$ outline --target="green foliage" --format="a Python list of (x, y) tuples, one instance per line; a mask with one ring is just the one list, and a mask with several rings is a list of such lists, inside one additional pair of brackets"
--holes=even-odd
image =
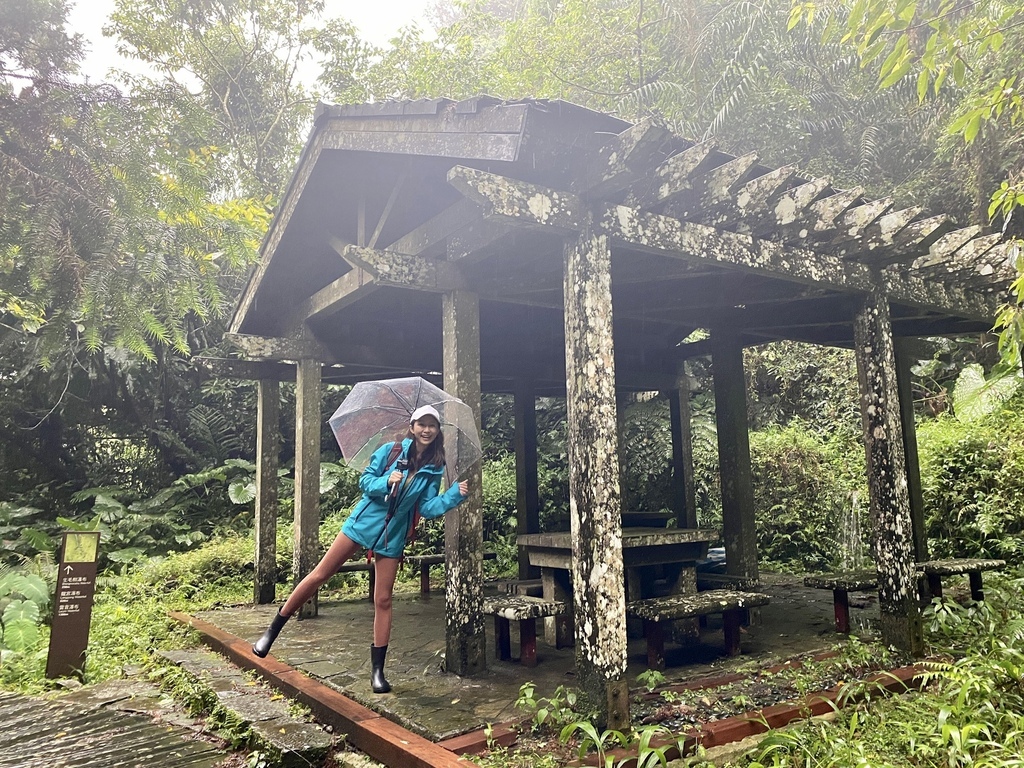
[(26, 567), (16, 568), (0, 563), (0, 666), (14, 654), (26, 654), (38, 648), (41, 635), (40, 627), (49, 606), (51, 587), (42, 576)]
[[(251, 581), (253, 573), (254, 539), (250, 536), (228, 535), (206, 543), (194, 550), (174, 554), (165, 558), (142, 561), (125, 577), (117, 581), (114, 590), (132, 598), (140, 594), (160, 595), (179, 605), (199, 605), (211, 601), (224, 602), (225, 592), (238, 592), (240, 600), (251, 599)], [(290, 551), (284, 552), (290, 559)]]
[[(627, 733), (614, 729), (599, 731), (590, 721), (577, 721), (568, 724), (560, 732), (559, 739), (563, 744), (571, 741), (574, 736), (579, 737), (578, 756), (581, 761), (596, 760), (596, 764), (608, 768), (650, 768), (668, 765), (667, 753), (675, 747), (682, 755), (687, 737), (683, 735), (674, 735), (669, 729), (659, 725), (650, 725)], [(628, 750), (629, 754), (617, 760), (607, 752), (617, 748)], [(651, 743), (655, 740), (665, 742), (656, 746)], [(593, 757), (587, 757), (593, 751)]]
[(1020, 380), (1016, 372), (1007, 372), (1000, 375), (994, 375), (986, 379), (983, 368), (980, 364), (971, 364), (964, 367), (958, 377), (952, 395), (954, 412), (957, 418), (963, 421), (975, 421), (994, 412), (1013, 395), (1020, 385)]
[(864, 458), (863, 450), (854, 442), (845, 439), (823, 440), (795, 423), (783, 429), (774, 429), (751, 434), (751, 449), (759, 554), (762, 561), (784, 569), (825, 570), (855, 563), (865, 558), (864, 543), (858, 531), (868, 531)]
[(622, 507), (628, 510), (649, 510), (672, 509), (672, 440), (668, 401), (661, 399), (650, 399), (631, 403), (626, 407), (622, 419), (623, 429), (619, 437), (622, 460), (621, 467), (623, 472)]
[(591, 723), (587, 721), (578, 721), (567, 724), (559, 733), (559, 740), (563, 743), (568, 742), (573, 735), (579, 733), (583, 737), (580, 742), (578, 756), (582, 760), (592, 748), (596, 753), (596, 758), (599, 765), (608, 766), (612, 765), (612, 758), (606, 755), (608, 748), (618, 746), (625, 747), (629, 741), (627, 735), (615, 729), (608, 729), (601, 732)]
[(550, 697), (536, 697), (536, 685), (528, 681), (521, 686), (519, 696), (514, 703), (515, 708), (530, 714), (532, 718), (532, 731), (537, 732), (559, 729), (576, 722), (588, 719), (577, 709), (578, 695), (574, 690), (560, 684)]
[(509, 453), (495, 460), (485, 462), (482, 469), (483, 475), (482, 483), (483, 501), (484, 539), (491, 540), (499, 536), (514, 533), (516, 529), (516, 508), (517, 494), (515, 456)]
[(55, 547), (55, 542), (45, 529), (49, 527), (42, 510), (29, 506), (17, 506), (8, 502), (0, 501), (0, 564), (15, 559), (11, 556), (30, 557), (42, 551), (52, 551)]
[(198, 146), (208, 146), (224, 159), (218, 181), (229, 189), (241, 189), (254, 198), (283, 191), (318, 96), (300, 81), (298, 67), (302, 61), (315, 56), (323, 62), (325, 78), (343, 92), (351, 86), (351, 69), (360, 69), (371, 51), (356, 38), (354, 27), (338, 20), (322, 20), (324, 4), (321, 0), (289, 7), (272, 2), (212, 2), (200, 4), (184, 1), (118, 0), (108, 26), (128, 55), (150, 64), (158, 76), (131, 78), (133, 92), (156, 99), (184, 142)]
[(782, 341), (744, 350), (744, 367), (747, 374), (748, 409), (750, 428), (755, 431), (772, 426), (785, 426), (794, 421), (799, 421), (807, 428), (827, 437), (839, 432), (850, 438), (860, 432), (856, 366), (853, 354), (849, 350), (823, 347), (795, 342)]
[[(913, 80), (917, 99), (923, 104), (952, 90), (958, 96), (945, 120), (945, 129), (969, 147), (980, 145), (972, 160), (978, 171), (974, 181), (975, 223), (1001, 219), (1004, 232), (1021, 235), (1019, 223), (1012, 227), (1011, 216), (1024, 197), (1019, 174), (1011, 171), (1009, 178), (1000, 177), (1020, 164), (1019, 127), (1024, 116), (1019, 67), (1024, 38), (1020, 3), (1004, 0), (981, 0), (967, 4), (910, 0), (895, 5), (885, 0), (859, 0), (826, 4), (793, 0), (788, 28), (792, 29), (802, 22), (813, 24), (820, 11), (826, 18), (823, 35), (829, 40), (838, 40), (855, 52), (862, 66), (876, 70), (880, 90)], [(1004, 362), (1012, 370), (1019, 369), (1022, 315), (1019, 301), (1006, 303), (996, 320)], [(1020, 271), (1019, 252), (1010, 260)], [(1014, 295), (1020, 299), (1020, 282), (1014, 284)]]
[(1004, 581), (993, 579), (984, 603), (961, 606), (949, 600), (936, 601), (924, 614), (933, 656), (945, 660), (924, 662), (926, 685), (922, 691), (904, 696), (879, 698), (868, 696), (854, 705), (842, 708), (831, 721), (811, 721), (769, 734), (742, 764), (752, 766), (833, 766), (840, 768), (867, 766), (1002, 766), (1019, 765), (1024, 738), (1019, 724), (1024, 716), (1024, 656), (1019, 649), (1024, 633), (1024, 620), (1017, 597), (1024, 582), (1017, 578)]
[[(105, 561), (123, 563), (149, 556), (161, 556), (173, 551), (187, 549), (209, 538), (213, 531), (226, 522), (223, 511), (231, 508), (225, 493), (231, 479), (248, 470), (252, 464), (239, 460), (229, 460), (224, 464), (200, 472), (182, 476), (169, 487), (158, 490), (155, 495), (143, 498), (124, 488), (88, 488), (75, 494), (74, 499), (78, 503), (92, 502), (91, 514), (82, 518), (58, 518), (57, 522), (72, 530), (101, 530)], [(237, 521), (247, 527), (248, 520)]]
[(649, 693), (654, 691), (658, 685), (664, 684), (666, 680), (665, 675), (657, 669), (648, 669), (638, 675), (637, 680)]
[[(166, 558), (141, 561), (121, 574), (98, 578), (84, 683), (88, 684), (122, 676), (125, 665), (146, 666), (154, 664), (154, 650), (190, 647), (195, 641), (195, 635), (169, 616), (167, 612), (175, 610), (190, 612), (252, 600), (252, 537), (228, 536), (189, 552), (173, 554)], [(0, 665), (0, 689), (37, 693), (53, 686), (44, 676), (49, 627), (40, 623), (37, 642), (28, 651), (15, 655), (4, 654), (4, 663)], [(46, 600), (52, 592), (52, 563), (44, 557), (14, 572), (50, 579), (50, 585), (45, 588)], [(5, 583), (4, 566), (0, 566), (0, 585)], [(40, 607), (41, 618), (46, 618), (45, 602)], [(283, 549), (283, 558), (290, 559), (290, 549)], [(0, 610), (5, 602), (0, 596)]]
[(946, 416), (920, 424), (918, 437), (927, 531), (931, 555), (938, 557), (998, 557), (1020, 562), (1022, 549), (1021, 536), (1024, 531), (1024, 516), (1021, 511), (1024, 500), (1024, 431), (1021, 424), (1021, 396), (1017, 395), (996, 412), (981, 420), (967, 424)]

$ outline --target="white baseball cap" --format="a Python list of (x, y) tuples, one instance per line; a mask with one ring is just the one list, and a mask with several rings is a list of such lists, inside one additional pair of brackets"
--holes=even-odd
[(428, 415), (434, 417), (440, 425), (440, 416), (437, 410), (433, 407), (429, 405), (425, 405), (414, 410), (410, 417), (410, 425), (423, 417)]

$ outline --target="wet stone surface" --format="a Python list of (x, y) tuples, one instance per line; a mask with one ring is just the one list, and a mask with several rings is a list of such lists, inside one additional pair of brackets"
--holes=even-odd
[(230, 712), (241, 722), (247, 725), (260, 744), (275, 756), (275, 765), (288, 766), (304, 766), (318, 763), (335, 741), (316, 724), (302, 720), (290, 712), (290, 702), (262, 683), (256, 683), (223, 657), (206, 650), (161, 651), (164, 658), (186, 671), (194, 678), (214, 692), (219, 705)]
[[(518, 638), (515, 624), (512, 629), (513, 663), (494, 660), (493, 627), (487, 622), (487, 670), (478, 676), (462, 678), (443, 672), (445, 605), (443, 589), (435, 589), (426, 599), (415, 592), (395, 593), (394, 623), (385, 672), (394, 689), (389, 695), (372, 694), (369, 682), (373, 606), (360, 596), (344, 600), (322, 599), (319, 618), (288, 622), (272, 651), (273, 656), (419, 734), (436, 741), (493, 724), (519, 719), (524, 714), (513, 707), (523, 683), (535, 682), (538, 696), (550, 696), (559, 685), (575, 685), (574, 648), (555, 649), (539, 638), (537, 668), (527, 669), (518, 664)], [(732, 670), (754, 660), (762, 662), (825, 649), (842, 638), (834, 633), (832, 594), (803, 586), (802, 576), (762, 574), (762, 589), (771, 598), (771, 604), (755, 610), (754, 624), (742, 630), (742, 655), (730, 660), (721, 654), (721, 616), (711, 616), (701, 632), (701, 642), (691, 646), (667, 645), (665, 676), (671, 682)], [(277, 609), (274, 605), (234, 607), (205, 612), (197, 616), (249, 642), (260, 636)], [(877, 598), (866, 593), (861, 606), (853, 606), (851, 624), (854, 631), (877, 624)], [(627, 682), (636, 688), (636, 676), (646, 670), (646, 647), (643, 639), (630, 640)], [(484, 594), (496, 595), (496, 587), (490, 586)]]
[[(72, 764), (108, 768), (151, 765), (167, 768), (213, 768), (227, 756), (220, 747), (197, 739), (195, 731), (166, 717), (152, 717), (153, 712), (172, 711), (173, 705), (147, 684), (121, 680), (81, 689), (53, 700), (0, 693), (0, 765), (21, 768), (50, 768)], [(136, 706), (146, 710), (143, 715), (123, 708)]]

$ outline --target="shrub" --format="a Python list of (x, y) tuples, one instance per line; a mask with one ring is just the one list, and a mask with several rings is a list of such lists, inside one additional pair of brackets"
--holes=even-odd
[(32, 571), (28, 566), (12, 567), (0, 564), (0, 665), (14, 655), (31, 652), (39, 645), (41, 624), (46, 617), (50, 602), (51, 587), (40, 573)]
[(827, 441), (794, 422), (782, 429), (751, 433), (751, 451), (759, 554), (763, 564), (786, 569), (816, 570), (858, 565), (866, 554), (867, 542), (856, 532), (868, 530), (866, 506), (859, 501), (867, 497), (864, 476), (864, 454), (857, 446), (842, 440)]
[(933, 557), (997, 557), (1020, 563), (1024, 545), (1021, 536), (1024, 531), (1024, 419), (1021, 414), (1022, 397), (1018, 396), (1005, 407), (982, 420), (966, 424), (946, 415), (923, 423), (918, 432), (923, 493), (930, 552)]

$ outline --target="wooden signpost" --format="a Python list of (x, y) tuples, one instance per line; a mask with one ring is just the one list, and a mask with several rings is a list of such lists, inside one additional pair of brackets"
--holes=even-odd
[(85, 664), (97, 570), (99, 532), (65, 532), (63, 538), (46, 670), (46, 678), (80, 676)]

